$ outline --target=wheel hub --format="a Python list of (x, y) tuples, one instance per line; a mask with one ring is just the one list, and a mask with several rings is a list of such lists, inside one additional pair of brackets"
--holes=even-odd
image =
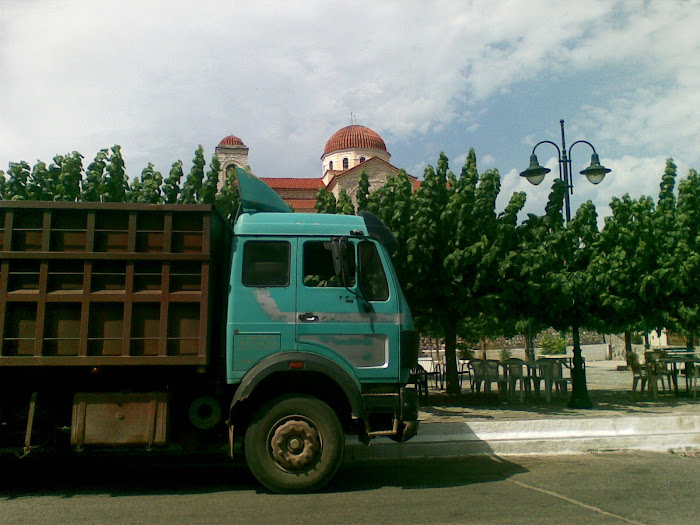
[(272, 456), (276, 463), (285, 470), (292, 470), (296, 471), (310, 468), (317, 462), (321, 449), (320, 437), (318, 431), (308, 421), (297, 419), (293, 419), (282, 422), (275, 428), (270, 441), (270, 445)]

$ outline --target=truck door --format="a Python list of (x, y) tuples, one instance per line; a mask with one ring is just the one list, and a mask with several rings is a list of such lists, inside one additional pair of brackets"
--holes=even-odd
[(398, 310), (397, 293), (389, 279), (376, 242), (368, 240), (349, 239), (346, 257), (348, 273), (344, 287), (334, 272), (332, 241), (330, 237), (300, 240), (296, 267), (299, 274), (297, 293), (297, 340), (299, 349), (321, 353), (336, 359), (343, 359), (355, 368), (360, 379), (371, 382), (396, 381), (399, 371), (399, 354), (398, 349), (400, 328)]
[(261, 238), (239, 238), (235, 239), (234, 262), (231, 278), (231, 296), (229, 302), (229, 339), (233, 347), (228, 357), (230, 365), (229, 380), (238, 381), (256, 363), (269, 355), (282, 351), (292, 351), (296, 350), (295, 331), (296, 307), (296, 239), (267, 237)]

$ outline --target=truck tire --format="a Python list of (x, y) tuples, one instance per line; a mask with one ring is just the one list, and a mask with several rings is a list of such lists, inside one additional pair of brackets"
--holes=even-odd
[(277, 398), (260, 409), (246, 430), (244, 444), (247, 464), (258, 481), (273, 492), (284, 493), (299, 493), (315, 491), (326, 485), (336, 472), (341, 462), (344, 448), (344, 435), (337, 415), (325, 402), (310, 396), (294, 395)]

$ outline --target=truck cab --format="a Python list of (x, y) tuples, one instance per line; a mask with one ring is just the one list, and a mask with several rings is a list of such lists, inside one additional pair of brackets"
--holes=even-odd
[[(343, 433), (357, 434), (365, 443), (375, 436), (386, 436), (401, 442), (411, 437), (417, 431), (417, 396), (414, 388), (405, 388), (411, 368), (416, 367), (418, 340), (411, 315), (388, 254), (396, 240), (383, 223), (373, 215), (353, 216), (292, 213), (277, 194), (253, 176), (240, 170), (238, 176), (243, 205), (235, 226), (228, 297), (226, 362), (227, 382), (238, 386), (231, 406), (232, 437), (239, 422), (246, 428), (246, 457), (256, 477), (277, 491), (282, 478), (293, 484), (309, 477), (308, 466), (318, 465), (323, 453), (321, 442), (332, 443), (337, 439), (323, 439), (323, 432), (308, 416), (284, 413), (275, 421), (268, 421), (260, 436), (248, 439), (250, 429), (279, 403), (306, 405), (310, 398), (329, 407)], [(250, 458), (249, 444), (261, 439), (268, 442), (257, 457)], [(335, 459), (329, 469), (334, 472), (342, 454), (342, 445)], [(256, 471), (255, 463), (268, 463)], [(290, 467), (296, 460), (298, 468)]]

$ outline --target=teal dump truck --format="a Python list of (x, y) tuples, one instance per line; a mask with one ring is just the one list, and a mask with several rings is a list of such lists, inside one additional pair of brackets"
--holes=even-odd
[(23, 455), (50, 452), (94, 454), (106, 449), (135, 453), (224, 451), (233, 457), (242, 453), (255, 477), (270, 490), (281, 492), (313, 491), (328, 483), (341, 463), (346, 435), (355, 435), (365, 443), (377, 435), (404, 442), (417, 432), (417, 395), (408, 378), (417, 361), (418, 336), (389, 257), (396, 241), (384, 224), (373, 215), (349, 216), (292, 213), (280, 197), (256, 177), (238, 170), (242, 207), (233, 227), (209, 206), (39, 202), (0, 202), (0, 451)]

